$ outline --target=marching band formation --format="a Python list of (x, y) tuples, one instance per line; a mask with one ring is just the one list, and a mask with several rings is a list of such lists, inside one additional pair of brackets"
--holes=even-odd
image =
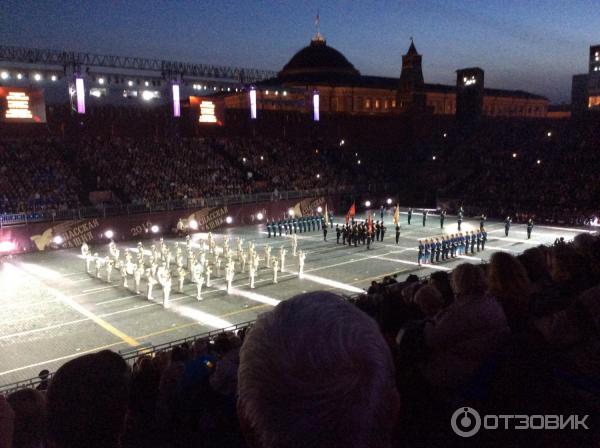
[[(202, 286), (211, 287), (214, 277), (220, 277), (225, 280), (227, 293), (232, 294), (232, 286), (236, 273), (248, 273), (250, 289), (254, 289), (256, 278), (262, 268), (272, 272), (272, 282), (276, 285), (279, 272), (284, 272), (288, 249), (281, 245), (278, 256), (271, 256), (272, 247), (268, 244), (264, 246), (262, 258), (253, 242), (249, 241), (244, 249), (244, 239), (237, 237), (235, 249), (231, 248), (229, 236), (224, 238), (222, 247), (218, 245), (210, 231), (206, 239), (194, 244), (189, 234), (185, 239), (185, 243), (175, 242), (173, 252), (161, 237), (158, 244), (152, 244), (149, 249), (145, 249), (142, 242), (138, 242), (135, 250), (125, 249), (121, 259), (121, 251), (112, 239), (108, 246), (108, 255), (103, 257), (96, 253), (92, 253), (85, 242), (81, 247), (81, 254), (85, 262), (85, 269), (88, 274), (111, 283), (114, 269), (120, 276), (120, 282), (123, 287), (142, 295), (142, 279), (146, 280), (144, 295), (149, 300), (153, 300), (153, 290), (159, 286), (162, 291), (162, 305), (169, 309), (171, 292), (174, 281), (178, 292), (184, 294), (184, 286), (187, 280), (196, 286), (196, 300), (202, 301)], [(298, 258), (298, 277), (303, 278), (306, 253), (298, 248), (298, 237), (294, 234), (291, 239), (292, 256)]]
[[(251, 240), (244, 249), (244, 239), (238, 237), (234, 248), (230, 247), (230, 237), (224, 237), (222, 246), (218, 246), (211, 232), (205, 238), (194, 244), (189, 234), (183, 242), (175, 242), (173, 252), (162, 239), (147, 250), (140, 241), (135, 249), (125, 249), (121, 259), (121, 251), (112, 239), (108, 246), (108, 255), (103, 257), (91, 252), (86, 242), (81, 247), (81, 254), (85, 261), (85, 269), (88, 274), (111, 283), (114, 270), (124, 288), (133, 290), (137, 294), (142, 294), (142, 280), (146, 279), (144, 295), (152, 301), (154, 289), (160, 287), (162, 291), (162, 305), (168, 309), (170, 296), (174, 281), (178, 293), (183, 293), (186, 281), (196, 285), (196, 300), (202, 300), (202, 286), (211, 287), (211, 282), (216, 276), (225, 280), (227, 293), (231, 294), (236, 272), (248, 274), (250, 288), (254, 289), (257, 275), (262, 267), (272, 273), (272, 284), (278, 283), (278, 273), (285, 271), (288, 249), (281, 245), (277, 256), (271, 254), (272, 248), (269, 244), (264, 245), (262, 258)], [(438, 236), (418, 241), (418, 265), (437, 263), (484, 250), (488, 237), (484, 227), (487, 217), (481, 214), (479, 230), (460, 232), (464, 213), (461, 206), (457, 214), (458, 233)], [(326, 209), (323, 214), (266, 222), (267, 238), (291, 234), (291, 256), (298, 259), (298, 278), (303, 278), (306, 252), (298, 249), (298, 233), (321, 231), (326, 242), (328, 226), (334, 227), (331, 214)], [(381, 219), (374, 222), (369, 211), (366, 221), (355, 222), (354, 213), (346, 215), (346, 225), (335, 224), (336, 243), (351, 246), (366, 245), (368, 250), (375, 241), (383, 242), (386, 231), (382, 209)], [(394, 208), (395, 242), (399, 244), (400, 232), (399, 207)], [(505, 235), (508, 236), (512, 220), (509, 215), (505, 221)], [(534, 222), (530, 219), (527, 225), (527, 239), (531, 237)], [(440, 213), (440, 226), (444, 229), (445, 212)], [(426, 226), (427, 210), (423, 210), (423, 226)], [(408, 209), (408, 225), (414, 210)]]

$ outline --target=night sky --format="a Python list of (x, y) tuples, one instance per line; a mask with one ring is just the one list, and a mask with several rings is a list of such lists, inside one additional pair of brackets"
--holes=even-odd
[(402, 55), (408, 47), (410, 35), (414, 37), (417, 48), (422, 55), (425, 82), (454, 83), (456, 68), (478, 66), (484, 68), (487, 87), (521, 89), (545, 95), (555, 102), (569, 102), (572, 74), (586, 72), (589, 44), (600, 43), (600, 4), (598, 0), (492, 0), (478, 1), (456, 0), (437, 1), (433, 0), (374, 1), (360, 0), (335, 1), (297, 0), (260, 1), (252, 0), (186, 1), (130, 0), (126, 1), (82, 0), (57, 1), (3, 0), (0, 15), (0, 44), (106, 53), (279, 70), (297, 50), (308, 44), (315, 31), (315, 14), (320, 10), (321, 30), (330, 45), (341, 51), (364, 75), (399, 76)]

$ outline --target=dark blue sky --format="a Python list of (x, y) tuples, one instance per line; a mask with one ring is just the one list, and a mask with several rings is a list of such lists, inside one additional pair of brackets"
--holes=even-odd
[(490, 87), (521, 89), (546, 95), (554, 102), (569, 101), (572, 74), (587, 72), (588, 45), (600, 42), (600, 0), (525, 0), (445, 1), (428, 0), (378, 1), (357, 0), (335, 1), (300, 0), (258, 1), (254, 0), (186, 1), (130, 0), (126, 1), (84, 0), (57, 1), (3, 0), (0, 15), (0, 40), (2, 44), (151, 57), (217, 64), (246, 66), (279, 70), (295, 52), (307, 44), (314, 33), (314, 17), (320, 9), (321, 29), (329, 44), (342, 52), (365, 75), (399, 76), (402, 53), (406, 51), (411, 35), (423, 59), (425, 82), (454, 83), (454, 69), (480, 65), (486, 72), (486, 85)]

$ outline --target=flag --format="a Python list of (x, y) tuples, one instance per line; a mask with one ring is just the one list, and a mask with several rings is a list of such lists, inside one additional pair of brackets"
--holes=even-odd
[(369, 234), (372, 234), (373, 232), (373, 222), (371, 213), (369, 210), (368, 214), (367, 223), (367, 229)]
[(324, 210), (324, 220), (325, 226), (329, 226), (329, 222), (328, 211), (327, 205), (326, 203)]
[(399, 221), (399, 205), (396, 205), (394, 212), (393, 218), (395, 225), (398, 225)]
[(354, 217), (356, 213), (356, 209), (354, 201), (353, 203), (349, 209), (347, 214), (346, 217), (346, 223), (347, 225), (350, 220), (350, 218)]

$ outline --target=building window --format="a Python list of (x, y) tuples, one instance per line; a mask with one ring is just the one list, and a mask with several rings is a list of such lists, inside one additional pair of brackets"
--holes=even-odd
[(389, 107), (389, 103), (387, 99), (385, 99), (384, 102), (384, 109), (386, 109), (386, 111)]
[(370, 98), (366, 98), (364, 104), (364, 108), (366, 109), (370, 109), (371, 107), (371, 100)]
[(600, 96), (590, 96), (588, 100), (588, 108), (593, 108), (600, 107)]
[(380, 99), (375, 99), (375, 109), (380, 109)]
[(392, 101), (392, 108), (396, 108), (396, 101), (394, 98)]

